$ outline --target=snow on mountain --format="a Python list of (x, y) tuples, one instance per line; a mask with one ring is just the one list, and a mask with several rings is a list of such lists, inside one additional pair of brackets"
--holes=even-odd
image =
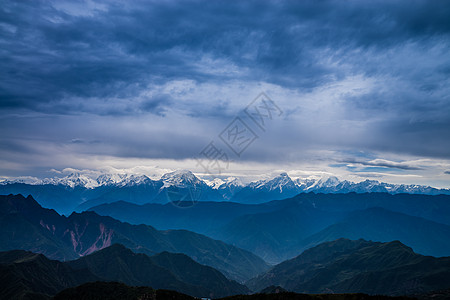
[(73, 188), (78, 186), (79, 187), (93, 188), (98, 186), (99, 185), (97, 181), (93, 179), (86, 175), (78, 173), (72, 173), (69, 175), (64, 177), (60, 177), (46, 178), (39, 181), (33, 184), (38, 184), (43, 185), (47, 184), (58, 185), (62, 185), (67, 186)]
[(229, 186), (239, 187), (243, 187), (244, 185), (240, 179), (236, 177), (228, 177), (225, 181), (226, 185)]
[(244, 185), (240, 179), (236, 177), (229, 177), (221, 181), (223, 182), (219, 185), (216, 185), (216, 189), (230, 189), (228, 188), (234, 189), (243, 187)]
[(266, 181), (263, 186), (269, 191), (278, 191), (283, 194), (283, 191), (290, 190), (295, 190), (298, 188), (297, 187), (293, 181), (289, 176), (287, 173), (281, 173), (281, 174), (277, 176), (271, 180)]
[[(281, 194), (288, 194), (305, 192), (328, 193), (343, 193), (354, 192), (358, 193), (373, 192), (385, 192), (395, 194), (400, 193), (423, 194), (450, 194), (450, 189), (438, 189), (428, 186), (384, 183), (374, 180), (367, 180), (356, 183), (344, 180), (340, 181), (336, 176), (330, 176), (319, 178), (298, 178), (294, 180), (285, 172), (271, 179), (254, 181), (245, 186), (238, 177), (229, 177), (225, 179), (216, 178), (210, 181), (198, 179), (191, 171), (185, 170), (178, 170), (163, 175), (160, 180), (163, 184), (163, 189), (172, 186), (183, 188), (190, 186), (202, 186), (212, 190), (216, 190), (226, 199), (231, 199), (234, 194), (238, 192), (243, 188), (255, 191), (266, 192), (273, 192)], [(123, 173), (111, 174), (103, 174), (94, 179), (87, 175), (79, 173), (72, 173), (64, 177), (58, 177), (39, 179), (32, 177), (22, 177), (15, 179), (1, 180), (0, 185), (16, 184), (20, 183), (34, 185), (63, 185), (71, 188), (80, 187), (91, 189), (101, 186), (115, 186), (119, 187), (152, 184), (157, 182), (144, 175), (127, 174)]]
[(229, 177), (227, 178), (222, 180), (217, 178), (209, 182), (211, 188), (214, 190), (218, 191), (222, 198), (226, 200), (230, 200), (233, 196), (235, 194), (239, 191), (244, 187), (244, 185), (240, 179), (236, 177)]
[(330, 176), (328, 177), (324, 177), (317, 180), (306, 189), (305, 191), (309, 191), (327, 188), (332, 188), (337, 186), (340, 182), (338, 178), (334, 176)]
[(295, 185), (302, 191), (306, 191), (312, 187), (318, 181), (315, 179), (308, 178), (304, 179), (302, 178), (298, 178), (294, 180)]
[(176, 171), (164, 174), (161, 178), (162, 182), (163, 180), (164, 186), (162, 187), (176, 186), (174, 187), (184, 188), (190, 185), (193, 186), (205, 184), (206, 186), (206, 183), (201, 180), (194, 175), (191, 171), (185, 170), (178, 170)]
[(100, 186), (105, 186), (116, 185), (122, 182), (127, 176), (127, 174), (103, 174), (99, 176), (98, 176), (96, 181), (97, 181)]
[(225, 184), (225, 183), (222, 179), (218, 178), (214, 178), (214, 179), (210, 181), (211, 180), (204, 180), (204, 181), (207, 185), (213, 189), (217, 189), (221, 186)]
[(32, 185), (37, 183), (35, 182), (39, 182), (41, 181), (37, 178), (33, 177), (18, 177), (20, 178), (9, 179), (5, 179), (1, 181), (0, 180), (0, 185), (15, 184), (28, 184)]
[(129, 174), (121, 173), (123, 174), (103, 174), (99, 176), (96, 180), (100, 186), (117, 186), (121, 187), (128, 186), (133, 186), (152, 183), (153, 182), (150, 178), (145, 175), (141, 175)]
[(120, 182), (121, 187), (122, 186), (133, 186), (137, 185), (148, 184), (153, 182), (150, 178), (145, 175), (137, 175), (131, 174), (127, 176)]
[(251, 183), (247, 186), (254, 190), (273, 191), (277, 191), (281, 193), (282, 193), (287, 190), (291, 191), (297, 189), (297, 185), (295, 183), (289, 176), (287, 173), (281, 173), (281, 174), (271, 179), (267, 180), (261, 180), (254, 182)]

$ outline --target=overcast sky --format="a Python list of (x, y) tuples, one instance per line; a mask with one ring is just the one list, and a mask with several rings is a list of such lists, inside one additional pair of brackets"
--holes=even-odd
[[(0, 13), (0, 178), (24, 176), (50, 177), (74, 170), (89, 172), (128, 171), (156, 176), (166, 171), (180, 168), (189, 169), (200, 175), (206, 172), (196, 159), (212, 144), (224, 154), (221, 175), (237, 175), (249, 177), (270, 176), (285, 170), (294, 177), (332, 175), (356, 181), (371, 179), (389, 182), (426, 184), (441, 187), (450, 187), (450, 1), (89, 1), (1, 1)], [(225, 143), (234, 122), (245, 123), (248, 132), (254, 137), (238, 155)], [(263, 91), (270, 99), (263, 102), (277, 108), (267, 111), (259, 105), (261, 115), (267, 116), (263, 128), (245, 113), (246, 108)]]

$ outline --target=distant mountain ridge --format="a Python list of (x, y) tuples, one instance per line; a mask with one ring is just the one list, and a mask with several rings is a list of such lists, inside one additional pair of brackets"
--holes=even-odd
[(376, 192), (426, 194), (450, 194), (450, 189), (440, 189), (429, 186), (410, 184), (391, 184), (368, 179), (357, 183), (345, 180), (341, 181), (337, 177), (333, 176), (318, 178), (301, 178), (293, 179), (286, 173), (281, 173), (273, 178), (269, 179), (255, 181), (245, 184), (237, 177), (229, 177), (225, 179), (216, 178), (213, 180), (204, 180), (194, 175), (190, 170), (177, 170), (162, 175), (160, 179), (152, 179), (145, 175), (138, 175), (126, 173), (108, 173), (102, 174), (95, 178), (79, 173), (75, 172), (63, 177), (56, 177), (40, 179), (34, 178), (26, 179), (16, 179), (0, 181), (0, 185), (4, 185), (18, 183), (33, 185), (60, 185), (75, 188), (73, 187), (95, 188), (103, 186), (115, 186), (119, 187), (141, 185), (156, 182), (161, 182), (164, 187), (173, 186), (182, 186), (207, 184), (211, 189), (221, 190), (233, 188), (236, 189), (249, 188), (254, 190), (271, 191), (277, 191), (283, 194), (283, 189), (286, 191), (295, 190), (297, 193), (302, 192), (341, 193), (354, 192)]
[(59, 212), (69, 214), (73, 211), (82, 211), (97, 205), (119, 201), (125, 201), (138, 204), (151, 203), (165, 203), (183, 201), (190, 201), (194, 203), (198, 201), (231, 201), (243, 203), (259, 203), (292, 197), (300, 193), (350, 193), (383, 192), (393, 194), (405, 193), (434, 195), (441, 194), (450, 194), (450, 189), (439, 189), (427, 186), (416, 185), (392, 184), (369, 180), (356, 183), (345, 180), (341, 181), (335, 177), (329, 177), (317, 179), (292, 179), (287, 173), (283, 173), (271, 179), (255, 181), (244, 185), (239, 178), (231, 177), (225, 179), (203, 180), (187, 170), (180, 170), (165, 174), (158, 180), (152, 179), (144, 175), (124, 174), (103, 174), (94, 179), (88, 176), (78, 173), (73, 173), (67, 176), (25, 181), (21, 180), (8, 180), (0, 182), (0, 194), (32, 194), (41, 205), (55, 209)]

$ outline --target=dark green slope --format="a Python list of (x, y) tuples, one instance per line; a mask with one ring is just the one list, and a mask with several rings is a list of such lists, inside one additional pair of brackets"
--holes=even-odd
[[(162, 290), (156, 290), (146, 287), (133, 287), (127, 286), (121, 283), (113, 282), (95, 282), (81, 285), (77, 287), (64, 290), (53, 298), (55, 300), (120, 300), (142, 300), (146, 299), (151, 300), (194, 300), (195, 298), (172, 291)], [(372, 296), (365, 294), (322, 294), (318, 295), (298, 294), (290, 292), (279, 292), (281, 293), (245, 295), (237, 295), (219, 299), (222, 300), (412, 300), (416, 298), (406, 297)]]
[[(147, 255), (134, 253), (120, 244), (116, 244), (112, 246), (73, 261), (66, 262), (68, 265), (77, 270), (82, 269), (87, 269), (100, 278), (106, 281), (119, 281), (131, 286), (150, 286), (157, 289), (161, 288), (178, 290), (187, 293), (196, 293), (195, 288), (186, 284), (178, 279), (166, 269), (154, 264)], [(199, 288), (201, 292), (205, 292)]]
[(53, 299), (56, 300), (194, 300), (196, 298), (173, 291), (167, 290), (155, 290), (149, 287), (131, 287), (122, 283), (114, 282), (93, 282), (91, 283), (87, 283), (77, 287), (67, 289), (57, 294)]
[(210, 267), (201, 265), (194, 261), (184, 254), (174, 254), (166, 252), (150, 257), (144, 254), (139, 254), (135, 253), (121, 245), (116, 244), (74, 261), (66, 262), (74, 269), (87, 269), (97, 276), (105, 280), (118, 281), (122, 282), (128, 285), (139, 286), (150, 286), (157, 289), (170, 289), (194, 296), (201, 297), (213, 295), (217, 297), (249, 292), (246, 287), (228, 279), (218, 271)]
[(58, 261), (50, 260), (43, 255), (20, 250), (5, 252), (0, 252), (0, 298), (5, 299), (44, 299), (66, 288), (78, 285), (90, 281), (94, 281), (100, 279), (86, 269), (74, 270), (65, 264)]
[(207, 287), (210, 292), (208, 293), (209, 297), (221, 297), (227, 295), (242, 294), (246, 294), (250, 292), (246, 286), (240, 284), (235, 281), (227, 279), (224, 275), (215, 269), (207, 266), (200, 265), (184, 254), (175, 254), (167, 252), (162, 252), (162, 253), (152, 256), (151, 259), (154, 263), (171, 271), (171, 273), (184, 282), (197, 286)]
[[(146, 287), (131, 287), (122, 283), (112, 282), (94, 282), (84, 284), (78, 287), (66, 289), (55, 296), (53, 300), (132, 300), (191, 300), (198, 299), (177, 292), (166, 290), (156, 290)], [(267, 293), (248, 295), (239, 295), (220, 298), (220, 300), (413, 300), (416, 298), (406, 297), (372, 296), (365, 294), (324, 294), (316, 295), (300, 294), (289, 292), (280, 292), (278, 293)], [(443, 300), (442, 297), (436, 300)]]
[(264, 293), (249, 295), (240, 295), (223, 298), (220, 300), (415, 300), (415, 298), (402, 296), (398, 297), (383, 296), (377, 295), (376, 296), (359, 293), (355, 294), (311, 294), (302, 294), (290, 292), (282, 292), (278, 293), (274, 293), (268, 294)]
[(34, 296), (43, 298), (52, 296), (66, 288), (74, 287), (83, 283), (97, 281), (117, 281), (133, 286), (146, 286), (158, 289), (167, 289), (198, 297), (220, 297), (238, 294), (245, 294), (249, 292), (248, 288), (228, 279), (218, 271), (210, 267), (200, 265), (184, 254), (174, 254), (166, 252), (150, 257), (144, 254), (135, 253), (121, 245), (114, 245), (73, 261), (61, 262), (48, 259), (41, 254), (35, 254), (27, 251), (19, 250), (0, 252), (0, 265), (2, 285), (0, 291), (0, 298), (11, 299), (26, 299), (26, 296)]
[(397, 241), (387, 243), (369, 242), (363, 240), (353, 241), (345, 239), (340, 239), (335, 241), (324, 243), (307, 250), (296, 258), (284, 262), (276, 266), (267, 272), (249, 281), (248, 286), (255, 291), (271, 285), (278, 285), (288, 290), (305, 293), (355, 293), (359, 292), (371, 294), (403, 295), (441, 289), (450, 286), (450, 258), (437, 258), (419, 255), (415, 253), (408, 247)]

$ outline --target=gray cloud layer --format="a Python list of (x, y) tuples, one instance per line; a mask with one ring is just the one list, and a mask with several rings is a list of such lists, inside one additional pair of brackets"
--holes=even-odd
[[(52, 168), (41, 158), (56, 153), (121, 157), (186, 159), (191, 157), (220, 132), (264, 86), (277, 100), (285, 112), (282, 123), (276, 125), (241, 159), (250, 161), (309, 160), (301, 150), (353, 150), (444, 159), (450, 159), (450, 23), (450, 3), (446, 1), (424, 1), (407, 1), (251, 1), (241, 2), (219, 1), (139, 1), (135, 2), (103, 1), (76, 4), (71, 2), (4, 1), (0, 9), (0, 125), (0, 152), (9, 167), (4, 167), (4, 174), (17, 174), (27, 169)], [(396, 163), (388, 164), (363, 162), (366, 166), (380, 166), (412, 171), (422, 169)]]

